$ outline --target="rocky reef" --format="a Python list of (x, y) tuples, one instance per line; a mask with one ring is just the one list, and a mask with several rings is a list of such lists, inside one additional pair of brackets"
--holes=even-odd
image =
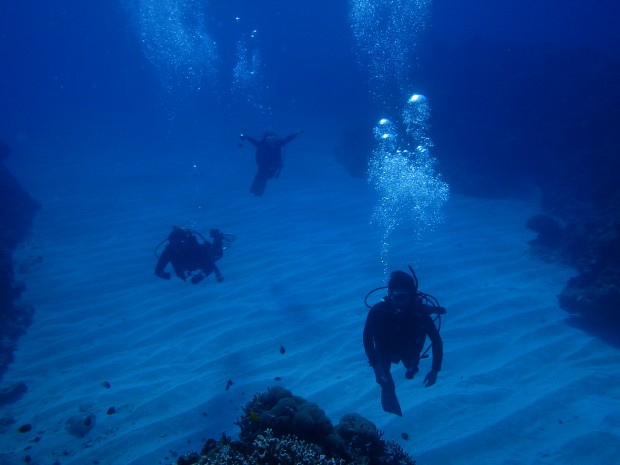
[[(580, 326), (603, 329), (606, 333), (615, 332), (614, 343), (619, 345), (620, 327), (620, 187), (617, 174), (620, 170), (620, 160), (617, 147), (620, 147), (620, 135), (615, 131), (604, 136), (591, 147), (580, 163), (570, 162), (563, 174), (564, 180), (543, 190), (542, 207), (547, 214), (556, 219), (556, 226), (550, 225), (536, 229), (539, 237), (533, 242), (534, 251), (543, 256), (550, 256), (576, 269), (576, 275), (568, 281), (565, 288), (558, 296), (560, 306), (578, 318)], [(550, 236), (547, 241), (543, 236)]]
[(620, 78), (620, 56), (587, 46), (568, 45), (564, 46), (491, 41), (482, 37), (473, 37), (467, 41), (450, 45), (438, 39), (425, 50), (422, 69), (433, 111), (433, 138), (441, 169), (453, 192), (482, 197), (532, 196), (531, 186), (535, 186), (544, 214), (529, 219), (526, 226), (539, 234), (531, 244), (533, 253), (546, 260), (555, 260), (574, 268), (575, 274), (558, 297), (560, 306), (572, 315), (571, 321), (590, 328), (594, 326), (619, 329), (620, 325), (620, 185), (618, 181), (620, 136), (620, 87), (616, 84)]
[(382, 440), (382, 434), (373, 423), (358, 414), (345, 414), (335, 427), (319, 406), (300, 397), (281, 387), (273, 387), (266, 392), (257, 394), (243, 409), (243, 413), (237, 422), (240, 429), (239, 441), (223, 436), (218, 440), (208, 439), (200, 453), (188, 453), (178, 458), (177, 465), (341, 465), (356, 464), (379, 465), (414, 465), (415, 461), (405, 453), (395, 442)]
[(546, 215), (536, 215), (527, 221), (526, 226), (537, 233), (537, 237), (530, 242), (531, 249), (535, 255), (547, 261), (557, 261), (575, 268), (577, 275), (568, 280), (565, 287), (558, 296), (560, 306), (573, 315), (579, 325), (590, 329), (605, 328), (607, 332), (620, 330), (620, 218), (611, 212), (606, 214), (597, 208), (597, 215), (584, 217), (580, 216), (564, 224), (560, 219)]
[[(17, 345), (18, 340), (30, 325), (32, 321), (34, 311), (31, 307), (19, 303), (19, 299), (24, 289), (24, 285), (15, 281), (14, 272), (13, 252), (18, 245), (27, 238), (31, 231), (33, 217), (41, 206), (21, 186), (4, 165), (3, 161), (8, 155), (10, 151), (8, 147), (4, 142), (0, 141), (0, 223), (2, 227), (0, 231), (0, 381), (7, 367), (13, 360), (13, 353)], [(14, 386), (0, 390), (0, 404), (15, 401), (16, 393), (24, 392), (24, 386)]]

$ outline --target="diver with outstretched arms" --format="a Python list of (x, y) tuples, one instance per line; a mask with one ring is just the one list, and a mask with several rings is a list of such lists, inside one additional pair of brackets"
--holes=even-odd
[(243, 132), (240, 136), (241, 141), (247, 141), (251, 144), (256, 147), (256, 158), (257, 170), (249, 192), (257, 196), (262, 196), (266, 187), (267, 181), (272, 178), (278, 178), (283, 166), (282, 151), (283, 147), (304, 131), (299, 130), (285, 137), (279, 137), (275, 132), (269, 131), (265, 132), (260, 139), (252, 137)]

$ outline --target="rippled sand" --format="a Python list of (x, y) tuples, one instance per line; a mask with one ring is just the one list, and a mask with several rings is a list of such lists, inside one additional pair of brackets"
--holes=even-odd
[[(36, 308), (35, 320), (3, 382), (25, 381), (30, 391), (18, 402), (1, 410), (17, 420), (0, 436), (1, 452), (19, 464), (27, 454), (37, 463), (138, 465), (176, 462), (175, 454), (199, 450), (205, 438), (238, 433), (234, 421), (252, 395), (278, 383), (319, 404), (335, 423), (343, 414), (354, 411), (365, 415), (423, 465), (617, 464), (620, 453), (620, 353), (568, 324), (555, 299), (572, 271), (532, 258), (526, 242), (533, 237), (523, 224), (537, 209), (535, 202), (470, 199), (453, 195), (445, 209), (445, 221), (434, 233), (415, 238), (407, 228), (392, 236), (388, 269), (415, 266), (423, 290), (436, 296), (449, 311), (443, 320), (444, 365), (436, 386), (426, 389), (420, 383), (431, 362), (422, 361), (420, 376), (405, 381), (402, 366), (393, 367), (404, 418), (387, 415), (380, 409), (378, 388), (363, 353), (361, 335), (366, 313), (363, 300), (368, 291), (385, 283), (385, 269), (379, 258), (379, 232), (369, 222), (375, 200), (365, 181), (351, 179), (334, 162), (314, 163), (315, 154), (307, 153), (290, 162), (281, 179), (270, 182), (264, 198), (256, 199), (247, 193), (252, 174), (251, 160), (234, 155), (235, 166), (216, 171), (194, 169), (188, 164), (161, 166), (115, 163), (77, 164), (26, 178), (26, 187), (43, 203), (30, 244), (19, 255), (24, 258), (39, 254), (45, 260), (18, 277), (28, 284), (24, 299)], [(211, 276), (196, 287), (178, 280), (162, 281), (153, 276), (155, 246), (166, 237), (173, 224), (193, 227), (206, 234), (214, 225), (239, 237), (219, 264), (226, 281), (218, 285)], [(96, 425), (84, 439), (73, 436), (64, 428), (68, 417), (96, 414)], [(16, 428), (29, 422), (34, 429), (20, 434)]]

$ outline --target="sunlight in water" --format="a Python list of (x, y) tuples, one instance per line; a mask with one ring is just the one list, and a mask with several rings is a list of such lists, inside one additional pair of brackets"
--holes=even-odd
[(371, 82), (373, 86), (372, 92), (379, 101), (385, 100), (385, 91), (395, 86), (399, 87), (402, 93), (407, 93), (411, 87), (410, 79), (413, 68), (412, 56), (417, 46), (419, 34), (426, 28), (430, 0), (350, 0), (350, 19), (360, 61), (369, 69)]
[(431, 156), (432, 143), (428, 134), (428, 124), (429, 110), (427, 100), (422, 95), (408, 100), (403, 113), (403, 121), (406, 129), (404, 137), (400, 138), (395, 124), (387, 119), (381, 119), (374, 130), (375, 146), (370, 162), (369, 171), (369, 182), (378, 193), (378, 203), (373, 213), (372, 222), (380, 226), (383, 231), (381, 249), (383, 263), (387, 267), (387, 255), (389, 251), (389, 237), (398, 226), (406, 225), (413, 231), (414, 237), (418, 237), (424, 232), (432, 230), (442, 219), (441, 211), (449, 195), (449, 187), (435, 170), (436, 159)]
[[(264, 81), (263, 70), (263, 65), (258, 40), (258, 30), (254, 29), (250, 32), (240, 33), (237, 42), (235, 59), (236, 63), (233, 70), (232, 93), (233, 97), (258, 110), (264, 115), (270, 114), (270, 109), (267, 103), (267, 86)], [(241, 24), (241, 18), (236, 18), (237, 24)]]
[(196, 90), (202, 87), (207, 77), (211, 82), (215, 78), (217, 57), (215, 44), (207, 32), (205, 24), (205, 2), (198, 0), (128, 0), (129, 6), (136, 18), (138, 32), (144, 53), (149, 62), (158, 70), (158, 74), (169, 91), (177, 87), (188, 87)]
[[(433, 229), (441, 219), (441, 210), (449, 195), (449, 188), (436, 170), (436, 161), (431, 152), (433, 145), (430, 135), (430, 109), (428, 100), (424, 95), (416, 93), (408, 98), (399, 120), (381, 119), (374, 129), (375, 146), (369, 164), (369, 182), (378, 193), (378, 202), (371, 221), (382, 229), (381, 258), (387, 268), (390, 235), (401, 225), (411, 229), (415, 238), (419, 239), (422, 233)], [(350, 0), (350, 19), (360, 61), (369, 68), (371, 92), (386, 113), (397, 113), (400, 103), (394, 104), (396, 94), (400, 102), (413, 86), (414, 54), (419, 36), (427, 24), (430, 0)]]

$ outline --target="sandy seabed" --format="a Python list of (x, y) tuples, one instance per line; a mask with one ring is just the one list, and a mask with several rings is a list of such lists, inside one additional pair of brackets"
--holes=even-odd
[[(357, 412), (367, 417), (423, 465), (620, 464), (620, 352), (570, 325), (555, 299), (572, 271), (530, 256), (527, 241), (534, 237), (523, 225), (538, 210), (535, 201), (474, 199), (453, 195), (443, 209), (444, 221), (433, 231), (416, 235), (405, 225), (392, 236), (385, 264), (380, 259), (380, 230), (370, 222), (375, 199), (365, 181), (348, 177), (338, 165), (298, 153), (279, 179), (271, 181), (263, 198), (254, 198), (248, 193), (253, 167), (248, 159), (239, 159), (217, 171), (203, 171), (192, 163), (150, 165), (108, 161), (103, 157), (60, 165), (33, 159), (36, 170), (15, 169), (28, 190), (43, 204), (30, 241), (17, 255), (18, 261), (41, 255), (43, 263), (24, 268), (18, 278), (28, 286), (22, 299), (36, 308), (35, 322), (23, 338), (3, 384), (25, 381), (29, 390), (21, 400), (0, 410), (16, 420), (0, 437), (1, 463), (21, 463), (27, 455), (36, 463), (134, 465), (176, 462), (175, 454), (200, 450), (205, 439), (239, 432), (234, 422), (254, 393), (279, 384), (320, 405), (335, 424), (344, 413)], [(381, 411), (378, 388), (360, 342), (366, 314), (363, 299), (369, 290), (385, 284), (387, 270), (415, 266), (422, 290), (434, 295), (449, 310), (442, 323), (445, 352), (443, 369), (434, 388), (424, 388), (421, 381), (431, 362), (422, 360), (420, 375), (407, 382), (401, 365), (393, 369), (404, 416), (399, 418)], [(155, 246), (165, 238), (174, 223), (206, 233), (214, 226), (239, 237), (219, 263), (225, 280), (219, 285), (212, 276), (196, 286), (175, 279), (165, 282), (153, 276)], [(97, 419), (92, 430), (81, 439), (65, 429), (69, 417), (92, 415)], [(22, 424), (33, 425), (28, 434), (17, 431)]]

